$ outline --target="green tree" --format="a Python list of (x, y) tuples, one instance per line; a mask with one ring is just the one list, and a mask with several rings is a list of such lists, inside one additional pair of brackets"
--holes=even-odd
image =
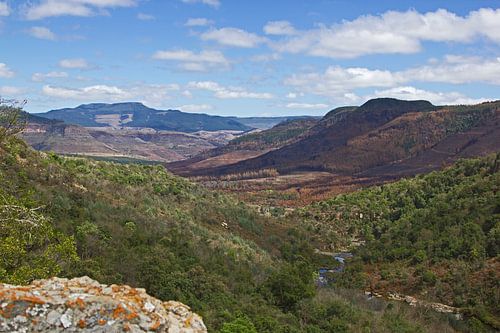
[(240, 317), (228, 322), (224, 323), (222, 327), (219, 332), (220, 333), (257, 333), (257, 331), (255, 327), (251, 321), (248, 318), (244, 317)]
[(10, 101), (4, 100), (0, 98), (0, 144), (5, 140), (5, 138), (16, 134), (22, 131), (25, 127), (26, 123), (26, 119), (23, 111), (22, 110), (22, 106), (24, 102), (20, 103), (15, 101)]

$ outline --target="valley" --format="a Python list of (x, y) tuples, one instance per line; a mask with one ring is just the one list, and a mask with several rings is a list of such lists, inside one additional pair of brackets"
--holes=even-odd
[(56, 0), (0, 0), (0, 285), (0, 333), (118, 333), (500, 333), (500, 3), (496, 0), (454, 1), (402, 1)]

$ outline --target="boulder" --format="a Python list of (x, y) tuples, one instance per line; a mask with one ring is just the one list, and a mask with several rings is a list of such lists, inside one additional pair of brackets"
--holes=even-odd
[(37, 280), (27, 286), (17, 286), (0, 283), (0, 332), (130, 332), (205, 333), (207, 330), (201, 317), (191, 311), (189, 307), (181, 303), (173, 301), (163, 302), (148, 295), (144, 289), (121, 285), (104, 285), (87, 277), (69, 279), (55, 278), (44, 280)]

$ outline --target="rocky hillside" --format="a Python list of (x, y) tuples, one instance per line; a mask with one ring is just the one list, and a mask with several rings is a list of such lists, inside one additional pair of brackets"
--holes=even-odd
[(237, 137), (229, 142), (225, 145), (217, 148), (205, 151), (198, 155), (192, 158), (168, 164), (167, 168), (178, 174), (188, 174), (193, 171), (199, 169), (211, 168), (234, 163), (259, 156), (268, 152), (285, 146), (298, 141), (304, 134), (318, 123), (318, 119), (310, 118), (285, 121), (276, 125), (269, 129), (253, 132)]
[(28, 115), (28, 122), (27, 127), (22, 134), (23, 139), (36, 149), (43, 151), (51, 151), (62, 154), (96, 156), (114, 158), (118, 157), (151, 161), (168, 162), (176, 161), (188, 158), (207, 150), (212, 149), (225, 144), (240, 132), (228, 131), (206, 132), (187, 133), (149, 129), (135, 129), (131, 128), (117, 129), (110, 127), (84, 127), (77, 125), (72, 125), (56, 120), (51, 120), (33, 115)]
[(146, 294), (145, 289), (138, 289), (123, 285), (103, 285), (87, 277), (69, 279), (56, 278), (33, 281), (29, 286), (17, 286), (0, 283), (0, 332), (153, 332), (203, 333), (207, 331), (202, 319), (185, 305), (174, 301), (163, 302)]
[(485, 103), (471, 106), (447, 106), (437, 107), (425, 101), (404, 101), (384, 98), (369, 101), (359, 107), (347, 107), (334, 110), (328, 114), (301, 139), (269, 153), (231, 165), (196, 171), (195, 175), (215, 175), (234, 174), (261, 169), (276, 169), (281, 173), (305, 170), (326, 171), (350, 175), (365, 173), (372, 175), (409, 175), (438, 168), (443, 164), (448, 164), (460, 157), (468, 157), (487, 154), (498, 150), (498, 139), (500, 135), (500, 102)]

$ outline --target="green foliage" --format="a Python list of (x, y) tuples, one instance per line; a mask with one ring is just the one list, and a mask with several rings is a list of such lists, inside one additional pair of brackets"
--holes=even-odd
[[(309, 234), (290, 229), (288, 221), (269, 219), (230, 197), (208, 190), (172, 175), (160, 166), (118, 164), (37, 153), (18, 140), (10, 138), (0, 150), (1, 206), (16, 205), (21, 209), (0, 214), (0, 218), (11, 221), (0, 229), (0, 278), (2, 282), (25, 283), (33, 279), (56, 275), (63, 276), (89, 275), (103, 283), (123, 283), (146, 288), (148, 293), (164, 300), (178, 300), (189, 305), (203, 317), (210, 331), (229, 332), (257, 332), (272, 333), (376, 331), (376, 327), (386, 328), (388, 321), (359, 306), (359, 300), (341, 299), (333, 295), (324, 295), (314, 287), (315, 272), (320, 262), (313, 250)], [(475, 249), (474, 242), (482, 241), (474, 227), (470, 227), (469, 253)], [(346, 267), (362, 276), (362, 268), (357, 263)], [(487, 242), (489, 251), (478, 253), (478, 259), (495, 249), (495, 243)], [(361, 277), (353, 275), (342, 277), (343, 281), (358, 281)], [(15, 222), (28, 219), (38, 222), (36, 226)], [(492, 220), (485, 220), (489, 234), (495, 227)], [(410, 319), (402, 316), (400, 325), (409, 325)]]
[[(389, 286), (393, 285), (407, 293), (425, 293), (431, 300), (457, 306), (482, 306), (492, 313), (499, 313), (498, 275), (490, 272), (498, 272), (500, 209), (500, 174), (498, 166), (500, 153), (485, 158), (460, 161), (453, 166), (444, 170), (339, 196), (306, 208), (300, 213), (317, 231), (319, 240), (329, 242), (333, 247), (349, 246), (350, 242), (362, 240), (366, 243), (356, 249), (354, 261), (339, 280), (340, 284), (349, 287), (359, 286), (364, 264), (374, 266), (381, 280)], [(339, 238), (339, 234), (349, 234), (352, 238)], [(362, 270), (352, 269), (356, 266)]]
[(257, 333), (257, 330), (256, 330), (254, 325), (253, 324), (248, 318), (244, 317), (240, 317), (230, 322), (224, 323), (222, 327), (219, 331), (219, 333)]
[(74, 239), (54, 230), (49, 220), (39, 213), (37, 209), (27, 207), (21, 202), (5, 194), (0, 191), (0, 281), (15, 284), (24, 284), (36, 279), (45, 278), (60, 274), (68, 274), (78, 261)]

